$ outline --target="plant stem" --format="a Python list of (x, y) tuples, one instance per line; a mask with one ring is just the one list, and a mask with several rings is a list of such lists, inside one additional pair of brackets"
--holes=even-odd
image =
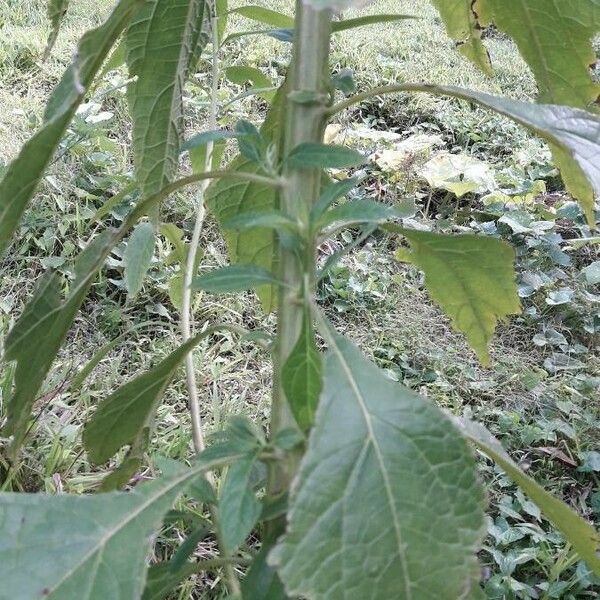
[[(195, 223), (185, 266), (183, 282), (181, 324), (182, 338), (184, 344), (192, 336), (192, 324), (193, 318), (191, 305), (192, 295), (192, 282), (196, 269), (196, 260), (206, 212), (204, 204), (204, 196), (210, 180), (203, 180), (200, 185), (196, 199), (197, 206)], [(197, 383), (194, 365), (193, 353), (189, 353), (185, 358), (186, 380), (189, 407), (191, 418), (193, 444), (197, 453), (204, 450), (205, 444)], [(212, 2), (208, 2), (206, 6), (210, 12), (210, 24), (212, 39), (212, 61), (210, 107), (208, 122), (208, 130), (214, 130), (217, 126), (217, 107), (219, 75), (218, 36), (216, 12)], [(205, 173), (211, 171), (214, 146), (214, 142), (210, 141), (207, 145), (204, 169)]]
[[(185, 265), (182, 298), (181, 331), (183, 344), (192, 337), (192, 283), (196, 270), (196, 260), (206, 213), (204, 203), (205, 193), (211, 179), (203, 179), (200, 184), (196, 199), (196, 218)], [(198, 389), (194, 363), (193, 353), (189, 352), (185, 357), (186, 380), (194, 449), (198, 454), (205, 449), (205, 443)], [(208, 129), (214, 131), (217, 127), (219, 68), (218, 19), (214, 1), (209, 1), (205, 4), (210, 13), (210, 24), (212, 48), (211, 89)], [(222, 556), (220, 560), (225, 572), (229, 592), (235, 597), (241, 597), (241, 588), (235, 569), (222, 541), (222, 534), (216, 507), (210, 507), (211, 514), (216, 533), (218, 543)], [(212, 169), (214, 142), (210, 141), (207, 145), (203, 173), (209, 173)], [(214, 485), (214, 479), (209, 471), (207, 478), (210, 483)]]
[[(326, 124), (326, 111), (329, 100), (329, 59), (332, 15), (330, 10), (316, 10), (308, 6), (301, 0), (297, 0), (293, 58), (289, 77), (290, 85), (287, 101), (284, 150), (286, 154), (299, 144), (306, 142), (321, 142)], [(314, 280), (314, 245), (307, 241), (307, 253), (302, 262), (293, 251), (280, 244), (279, 248), (280, 264), (280, 277), (287, 285), (281, 287), (278, 305), (278, 328), (274, 362), (274, 379), (271, 424), (271, 436), (283, 429), (297, 426), (281, 384), (281, 371), (300, 334), (304, 310), (303, 299), (306, 287), (311, 287)], [(322, 176), (320, 169), (298, 169), (288, 168), (283, 172), (287, 183), (281, 194), (281, 209), (300, 224), (303, 231), (308, 231), (308, 216), (310, 208), (319, 196)], [(291, 456), (288, 461), (272, 468), (269, 479), (269, 495), (276, 495), (288, 488), (297, 466), (299, 456)]]

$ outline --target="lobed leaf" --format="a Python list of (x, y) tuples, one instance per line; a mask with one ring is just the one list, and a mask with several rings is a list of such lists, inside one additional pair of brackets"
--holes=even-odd
[(476, 478), (474, 460), (462, 436), (435, 406), (404, 387), (388, 379), (381, 370), (364, 358), (352, 343), (334, 334), (329, 334), (330, 349), (326, 356), (325, 385), (320, 401), (315, 424), (291, 494), (287, 530), (268, 560), (276, 567), (289, 596), (318, 600), (345, 600), (349, 598), (394, 598), (405, 600), (458, 599), (472, 597), (478, 587), (479, 573), (475, 553), (481, 542), (484, 528), (483, 491)]
[(433, 299), (451, 317), (454, 328), (463, 333), (484, 364), (489, 364), (488, 344), (494, 332), (498, 320), (520, 312), (514, 268), (514, 250), (509, 244), (493, 238), (471, 235), (444, 235), (403, 229), (402, 233), (409, 241), (413, 251), (409, 259), (425, 272), (425, 283)]
[(77, 108), (117, 38), (128, 24), (132, 16), (143, 4), (145, 0), (121, 0), (104, 24), (88, 32), (82, 37), (74, 62), (66, 71), (50, 99), (45, 113), (43, 125), (22, 148), (18, 156), (9, 166), (0, 182), (0, 254), (6, 249), (37, 186), (58, 144)]

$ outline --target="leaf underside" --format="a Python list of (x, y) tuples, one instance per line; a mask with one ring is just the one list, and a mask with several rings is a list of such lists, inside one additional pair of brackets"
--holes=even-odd
[(483, 491), (475, 476), (474, 462), (466, 442), (435, 406), (387, 378), (348, 341), (336, 336), (326, 359), (325, 386), (319, 405), (316, 422), (291, 495), (287, 531), (270, 557), (291, 597), (301, 596), (311, 600), (390, 599), (417, 600), (473, 598), (477, 596), (479, 573), (475, 554), (483, 535)]

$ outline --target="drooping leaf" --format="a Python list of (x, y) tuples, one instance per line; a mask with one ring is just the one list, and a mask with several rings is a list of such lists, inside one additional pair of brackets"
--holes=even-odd
[(175, 500), (202, 472), (229, 464), (230, 458), (211, 458), (208, 452), (195, 460), (191, 469), (183, 467), (163, 478), (137, 486), (133, 491), (125, 493), (115, 492), (93, 496), (85, 495), (57, 495), (0, 493), (0, 576), (3, 596), (23, 600), (80, 600), (84, 598), (96, 600), (132, 600), (141, 597), (145, 582), (149, 538), (155, 533), (163, 517)]
[(409, 242), (413, 251), (410, 257), (411, 261), (425, 272), (425, 283), (433, 299), (451, 317), (454, 328), (463, 333), (484, 364), (489, 364), (488, 344), (494, 332), (498, 320), (520, 312), (514, 268), (514, 250), (507, 243), (493, 238), (470, 235), (444, 235), (412, 230), (402, 230)]
[(449, 86), (432, 86), (422, 86), (422, 90), (435, 94), (448, 95), (467, 100), (506, 116), (520, 124), (548, 142), (553, 149), (554, 157), (568, 188), (580, 202), (591, 226), (594, 222), (593, 207), (594, 195), (600, 196), (600, 165), (595, 158), (600, 150), (600, 118), (591, 112), (565, 106), (549, 105), (538, 105)]
[(249, 19), (268, 25), (278, 28), (294, 28), (294, 18), (277, 11), (264, 7), (253, 5), (247, 5), (232, 10), (229, 12), (239, 14)]
[(229, 466), (221, 491), (218, 507), (222, 541), (227, 551), (232, 552), (248, 537), (255, 525), (261, 512), (261, 506), (251, 485), (251, 475), (257, 459), (257, 454), (252, 454), (235, 462)]
[(44, 60), (48, 57), (58, 37), (58, 36), (62, 22), (67, 12), (69, 4), (69, 0), (48, 0), (48, 15), (51, 25), (51, 29), (44, 54)]
[(345, 600), (349, 598), (394, 598), (405, 600), (458, 599), (467, 597), (470, 589), (478, 587), (479, 571), (475, 555), (483, 536), (483, 492), (477, 480), (473, 458), (461, 435), (435, 406), (406, 388), (390, 380), (348, 341), (334, 334), (329, 336), (330, 349), (326, 359), (324, 392), (321, 397), (314, 427), (291, 494), (287, 530), (268, 560), (275, 565), (289, 595), (315, 600)]
[(283, 388), (288, 402), (300, 429), (304, 431), (310, 429), (314, 422), (314, 417), (322, 387), (322, 365), (321, 354), (316, 346), (315, 336), (311, 312), (306, 309), (303, 319), (302, 329), (298, 340), (286, 362), (283, 367), (281, 375)]
[(144, 7), (136, 16), (129, 28), (126, 37), (127, 59), (130, 75), (134, 80), (128, 85), (128, 99), (133, 122), (132, 138), (137, 177), (142, 193), (146, 197), (156, 193), (171, 181), (177, 169), (183, 128), (182, 97), (185, 80), (206, 40), (201, 31), (205, 0), (176, 0), (170, 3), (159, 0), (146, 0)]
[(247, 265), (237, 264), (220, 268), (200, 276), (195, 277), (192, 284), (192, 289), (200, 289), (212, 293), (233, 293), (257, 288), (258, 287), (271, 284), (275, 285), (280, 283), (278, 279), (266, 270), (253, 265)]
[(600, 575), (600, 533), (589, 523), (581, 517), (565, 503), (546, 491), (534, 480), (523, 472), (519, 466), (512, 460), (500, 443), (483, 425), (464, 419), (456, 419), (457, 424), (465, 436), (483, 453), (492, 459), (506, 472), (508, 476), (528, 494), (530, 498), (542, 511), (545, 516), (564, 536), (596, 575)]
[(478, 12), (478, 2), (471, 0), (430, 0), (438, 11), (447, 28), (449, 35), (455, 40), (457, 48), (461, 53), (475, 63), (485, 72), (489, 74), (492, 70), (489, 55), (482, 41), (482, 28)]
[[(207, 206), (215, 215), (220, 225), (238, 215), (263, 211), (273, 211), (277, 206), (277, 192), (273, 187), (253, 182), (224, 178), (212, 183), (206, 194)], [(263, 268), (270, 272), (276, 272), (277, 266), (275, 231), (267, 229), (259, 228), (239, 232), (225, 231), (224, 236), (227, 241), (231, 263), (253, 264)], [(285, 85), (279, 91), (260, 131), (262, 137), (266, 143), (278, 143), (281, 129), (280, 124), (285, 97)], [(276, 289), (269, 284), (256, 289), (265, 311), (270, 312), (274, 308), (276, 300)], [(238, 157), (229, 166), (229, 170), (255, 173), (260, 172), (260, 166), (243, 157)]]
[(9, 166), (0, 182), (0, 254), (6, 249), (35, 190), (68, 124), (115, 41), (126, 26), (137, 9), (142, 5), (144, 0), (122, 0), (116, 7), (113, 13), (103, 25), (86, 33), (81, 40), (74, 62), (67, 70), (50, 98), (44, 117), (44, 123), (38, 131), (22, 148), (18, 156)]
[(142, 222), (133, 231), (129, 239), (124, 255), (124, 278), (128, 293), (130, 297), (135, 297), (141, 289), (147, 273), (151, 265), (155, 244), (156, 233), (152, 224), (148, 222)]
[(290, 152), (286, 158), (286, 162), (290, 167), (299, 169), (312, 168), (345, 168), (359, 166), (366, 162), (366, 157), (362, 154), (350, 148), (342, 146), (306, 142), (299, 145)]
[(78, 258), (75, 264), (75, 278), (65, 299), (61, 299), (60, 286), (60, 277), (55, 273), (46, 274), (40, 282), (33, 296), (25, 308), (21, 316), (6, 338), (5, 351), (5, 360), (17, 362), (13, 392), (6, 405), (8, 418), (3, 431), (6, 436), (14, 436), (12, 444), (13, 453), (18, 449), (22, 442), (36, 397), (76, 314), (97, 272), (103, 264), (106, 256), (114, 241), (113, 232), (107, 230), (94, 239)]

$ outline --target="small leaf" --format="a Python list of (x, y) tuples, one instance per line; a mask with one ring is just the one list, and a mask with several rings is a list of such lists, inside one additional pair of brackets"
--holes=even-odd
[(235, 130), (238, 135), (238, 147), (242, 156), (256, 163), (260, 163), (263, 159), (266, 146), (262, 138), (260, 133), (253, 124), (245, 120), (241, 120), (235, 125)]
[(565, 503), (549, 493), (522, 471), (506, 452), (500, 443), (483, 425), (464, 419), (456, 419), (457, 424), (465, 436), (481, 451), (497, 463), (515, 483), (521, 487), (535, 504), (541, 509), (544, 515), (564, 536), (596, 575), (600, 575), (600, 535), (591, 524), (587, 522)]
[(436, 406), (386, 377), (382, 371), (364, 358), (353, 344), (337, 335), (328, 332), (330, 349), (326, 358), (325, 383), (313, 429), (291, 493), (287, 530), (269, 557), (269, 563), (276, 567), (290, 597), (302, 596), (311, 600), (384, 599), (398, 598), (420, 600), (465, 598), (479, 587), (479, 570), (475, 556), (484, 534), (483, 490), (477, 479), (473, 457), (462, 436)]
[(291, 233), (297, 233), (298, 228), (295, 222), (289, 217), (281, 211), (264, 211), (266, 212), (249, 213), (243, 213), (223, 222), (223, 228), (227, 230), (240, 231), (256, 228), (269, 228), (287, 231)]
[(274, 568), (267, 563), (267, 557), (269, 548), (263, 546), (253, 562), (248, 572), (242, 582), (242, 597), (251, 600), (290, 600), (286, 594), (282, 583)]
[(401, 231), (409, 241), (412, 249), (411, 261), (425, 272), (425, 283), (434, 301), (439, 304), (451, 318), (454, 328), (465, 334), (470, 344), (477, 353), (483, 364), (489, 364), (488, 344), (494, 332), (498, 320), (520, 312), (514, 268), (515, 255), (511, 246), (499, 240), (487, 237), (468, 235), (451, 236), (405, 229)]
[(268, 284), (280, 284), (279, 280), (266, 270), (253, 265), (231, 265), (194, 278), (191, 289), (200, 289), (212, 293), (233, 293), (256, 288), (256, 287)]
[(367, 199), (358, 199), (340, 205), (335, 207), (324, 214), (316, 225), (318, 229), (322, 229), (335, 223), (339, 227), (346, 227), (364, 223), (373, 224), (384, 223), (398, 216), (395, 210), (391, 207), (375, 201)]
[(46, 60), (50, 54), (53, 47), (58, 37), (60, 30), (61, 24), (67, 12), (69, 4), (69, 0), (48, 0), (48, 14), (51, 24), (51, 31), (49, 36), (44, 54), (44, 60)]
[(294, 18), (273, 10), (259, 6), (253, 5), (247, 5), (232, 10), (229, 12), (239, 14), (249, 19), (268, 25), (278, 28), (294, 28)]
[(135, 297), (141, 289), (145, 278), (151, 264), (155, 245), (155, 231), (153, 225), (147, 221), (138, 225), (133, 231), (130, 237), (125, 251), (124, 258), (125, 266), (124, 277), (128, 293), (130, 297)]
[(264, 88), (269, 87), (272, 85), (271, 79), (266, 76), (263, 72), (256, 68), (245, 65), (235, 65), (237, 66), (228, 67), (225, 71), (226, 78), (231, 82), (238, 85), (244, 85), (248, 82), (251, 82), (253, 86)]
[(310, 168), (346, 168), (359, 166), (364, 164), (368, 161), (365, 156), (355, 150), (342, 146), (306, 142), (299, 145), (290, 152), (286, 159), (288, 166), (299, 169)]
[(171, 562), (163, 562), (149, 566), (147, 580), (141, 600), (162, 600), (172, 594), (174, 589), (185, 580), (191, 576), (198, 573), (197, 565), (190, 563), (186, 564), (178, 570), (174, 572), (172, 568)]
[(305, 431), (311, 428), (314, 422), (314, 418), (322, 386), (322, 365), (321, 354), (316, 346), (312, 317), (309, 310), (305, 310), (301, 333), (296, 344), (284, 365), (281, 373), (282, 385), (292, 412), (301, 430)]
[(415, 19), (416, 17), (410, 15), (398, 14), (377, 14), (373, 15), (366, 15), (358, 18), (335, 21), (332, 24), (332, 29), (333, 33), (339, 32), (370, 25), (386, 23), (390, 23), (407, 20)]
[(317, 201), (313, 206), (311, 210), (310, 217), (313, 223), (317, 222), (329, 207), (337, 200), (348, 194), (353, 189), (359, 184), (359, 178), (349, 178), (339, 182), (335, 182), (326, 187)]
[(252, 472), (257, 459), (257, 454), (240, 459), (229, 466), (222, 488), (218, 507), (223, 545), (229, 552), (233, 551), (248, 537), (255, 525), (261, 512), (261, 505), (257, 498), (255, 493), (250, 484)]
[(222, 130), (213, 130), (200, 133), (197, 134), (188, 139), (182, 144), (181, 151), (183, 152), (192, 150), (200, 146), (204, 146), (211, 142), (215, 142), (232, 138), (236, 138), (243, 134), (234, 131)]
[(180, 545), (169, 564), (170, 570), (174, 573), (176, 573), (185, 566), (188, 559), (195, 551), (200, 541), (206, 538), (210, 532), (210, 528), (207, 526), (200, 526), (193, 530)]

